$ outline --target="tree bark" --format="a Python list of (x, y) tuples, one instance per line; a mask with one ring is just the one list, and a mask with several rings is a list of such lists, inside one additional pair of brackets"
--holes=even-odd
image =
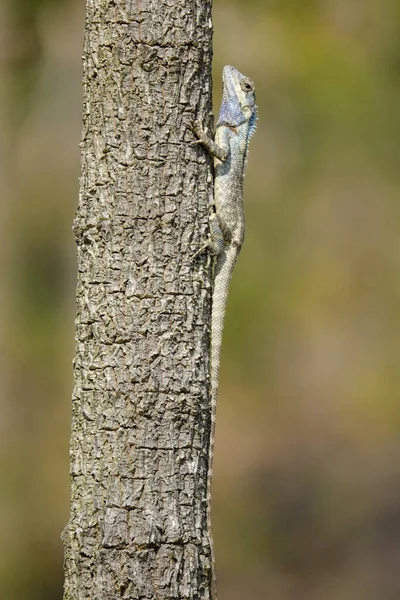
[(190, 260), (206, 236), (212, 182), (210, 161), (202, 150), (189, 144), (193, 137), (187, 126), (196, 116), (211, 124), (211, 0), (88, 0), (84, 47), (82, 160), (79, 205), (74, 226), (78, 256), (76, 343), (71, 444), (71, 514), (63, 536), (65, 551), (65, 600), (160, 599), (209, 599), (211, 582), (211, 561), (206, 519), (206, 491), (210, 426), (209, 375), (210, 260)]

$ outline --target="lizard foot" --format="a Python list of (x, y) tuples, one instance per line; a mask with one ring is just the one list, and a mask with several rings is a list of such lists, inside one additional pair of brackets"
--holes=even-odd
[(191, 263), (195, 261), (200, 254), (202, 254), (207, 251), (210, 251), (211, 254), (213, 254), (212, 247), (213, 245), (211, 239), (207, 239), (205, 243), (201, 246), (199, 250), (194, 253), (190, 259)]
[(207, 135), (207, 128), (204, 128), (202, 124), (199, 120), (193, 120), (189, 125), (189, 127), (196, 137), (197, 139), (194, 141), (190, 142), (191, 145), (202, 144), (208, 136)]
[(217, 216), (213, 213), (209, 217), (210, 234), (206, 241), (200, 249), (195, 253), (191, 259), (192, 263), (197, 257), (199, 255), (206, 251), (207, 251), (213, 256), (219, 255), (223, 251), (224, 245), (224, 241), (222, 233), (219, 224)]

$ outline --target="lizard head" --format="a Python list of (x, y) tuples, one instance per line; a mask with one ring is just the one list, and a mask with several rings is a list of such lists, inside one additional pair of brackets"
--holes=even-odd
[(224, 67), (223, 72), (223, 88), (221, 108), (217, 126), (224, 125), (236, 127), (248, 121), (255, 121), (256, 114), (255, 95), (255, 86), (253, 81), (239, 72), (238, 70), (229, 65)]

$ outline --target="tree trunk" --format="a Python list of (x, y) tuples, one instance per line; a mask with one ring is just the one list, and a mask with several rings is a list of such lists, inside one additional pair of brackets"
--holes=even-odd
[(63, 536), (65, 548), (65, 600), (160, 599), (209, 599), (211, 582), (210, 550), (206, 519), (206, 490), (210, 425), (209, 384), (209, 359), (210, 273), (207, 260), (190, 260), (206, 236), (212, 182), (210, 161), (202, 150), (189, 144), (193, 137), (187, 126), (196, 116), (211, 123), (211, 0), (88, 0), (84, 49), (84, 99), (80, 201), (74, 227), (78, 251), (78, 266), (75, 377), (71, 447), (71, 515)]

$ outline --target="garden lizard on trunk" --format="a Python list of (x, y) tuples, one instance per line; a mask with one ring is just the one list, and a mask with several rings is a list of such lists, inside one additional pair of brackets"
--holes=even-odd
[(222, 101), (214, 141), (210, 138), (200, 122), (196, 121), (192, 127), (197, 139), (195, 143), (203, 145), (214, 158), (214, 199), (215, 209), (210, 216), (210, 237), (199, 253), (207, 248), (216, 256), (214, 267), (213, 281), (211, 331), (211, 427), (207, 489), (207, 513), (209, 540), (211, 551), (213, 578), (213, 600), (217, 599), (215, 563), (211, 529), (211, 482), (212, 478), (216, 412), (223, 327), (229, 287), (233, 270), (244, 240), (245, 226), (243, 202), (243, 183), (250, 139), (255, 131), (257, 115), (255, 101), (255, 87), (253, 81), (231, 66), (225, 66), (223, 70), (223, 86)]

